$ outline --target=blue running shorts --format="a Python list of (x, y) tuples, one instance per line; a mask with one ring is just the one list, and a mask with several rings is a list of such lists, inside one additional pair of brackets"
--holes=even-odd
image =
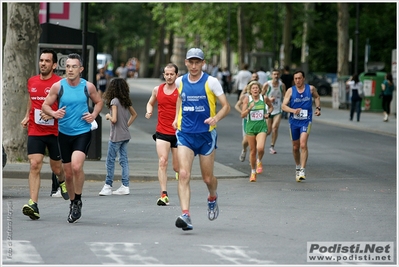
[(310, 120), (306, 126), (306, 124), (301, 126), (293, 125), (291, 124), (289, 125), (290, 131), (291, 140), (294, 141), (295, 141), (301, 138), (300, 137), (301, 133), (305, 132), (306, 133), (309, 135), (310, 134), (311, 126), (311, 122)]
[(211, 131), (203, 133), (184, 133), (178, 130), (177, 130), (176, 134), (177, 138), (177, 146), (185, 146), (189, 148), (193, 151), (195, 156), (198, 154), (206, 156), (212, 154), (213, 150), (217, 148), (217, 133), (215, 129)]

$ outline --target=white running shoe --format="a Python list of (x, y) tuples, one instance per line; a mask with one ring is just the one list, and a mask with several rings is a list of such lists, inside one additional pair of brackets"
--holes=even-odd
[(106, 184), (105, 184), (101, 191), (99, 193), (100, 196), (107, 196), (112, 195), (112, 187), (110, 185)]
[(299, 182), (306, 180), (305, 170), (304, 169), (300, 169), (299, 172), (296, 177), (296, 181)]
[(112, 194), (117, 195), (126, 195), (130, 194), (130, 192), (129, 187), (127, 187), (122, 184), (121, 187), (116, 190), (112, 192)]
[(58, 198), (62, 197), (61, 192), (61, 188), (58, 188), (57, 192), (52, 194), (51, 196), (53, 197), (57, 197)]
[(240, 155), (239, 159), (241, 162), (245, 162), (244, 161), (246, 157), (246, 151), (242, 150), (241, 154)]

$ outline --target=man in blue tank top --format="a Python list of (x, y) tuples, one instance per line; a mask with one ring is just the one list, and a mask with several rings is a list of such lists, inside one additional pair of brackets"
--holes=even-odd
[[(66, 184), (69, 195), (71, 201), (69, 214), (67, 220), (70, 224), (76, 222), (81, 216), (82, 203), (81, 198), (85, 176), (84, 175), (83, 166), (91, 141), (91, 124), (102, 110), (103, 102), (93, 83), (87, 81), (80, 77), (83, 70), (82, 60), (78, 54), (69, 54), (66, 63), (66, 78), (63, 79), (53, 84), (48, 95), (43, 103), (42, 110), (45, 114), (49, 115), (58, 120), (59, 124), (59, 132), (58, 141), (61, 152), (63, 167), (65, 172)], [(89, 111), (88, 102), (88, 96), (95, 105), (91, 114)], [(59, 109), (55, 111), (51, 109), (51, 105), (58, 99), (59, 103)]]
[(313, 98), (316, 106), (315, 115), (320, 117), (321, 113), (320, 102), (320, 97), (315, 87), (305, 83), (305, 76), (304, 72), (299, 70), (294, 73), (294, 85), (286, 91), (282, 105), (282, 109), (288, 113), (290, 113), (289, 120), (290, 132), (293, 148), (293, 154), (296, 165), (296, 181), (300, 182), (306, 179), (305, 170), (308, 157), (308, 150), (307, 143), (311, 128), (312, 118), (312, 108)]
[[(211, 76), (201, 71), (205, 63), (203, 50), (196, 48), (191, 48), (187, 53), (185, 63), (189, 73), (177, 78), (175, 82), (178, 89), (179, 96), (177, 101), (176, 116), (173, 125), (176, 131), (178, 149), (179, 179), (178, 192), (182, 214), (177, 219), (175, 225), (183, 230), (193, 230), (189, 211), (190, 201), (190, 175), (194, 158), (198, 153), (200, 158), (200, 165), (202, 177), (208, 189), (208, 219), (212, 220), (216, 219), (219, 213), (217, 202), (217, 180), (213, 173), (214, 166), (215, 152), (217, 139), (216, 124), (228, 114), (230, 110), (230, 106), (224, 93), (222, 87), (217, 78)], [(216, 103), (217, 99), (221, 103), (222, 107), (218, 112), (216, 109)]]

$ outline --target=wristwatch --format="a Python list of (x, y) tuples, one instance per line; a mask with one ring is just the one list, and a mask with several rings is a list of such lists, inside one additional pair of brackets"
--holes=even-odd
[(321, 107), (319, 106), (315, 108), (318, 109), (320, 111), (321, 111)]

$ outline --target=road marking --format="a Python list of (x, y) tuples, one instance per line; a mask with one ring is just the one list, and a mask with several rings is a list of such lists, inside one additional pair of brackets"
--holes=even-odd
[(248, 246), (229, 246), (207, 245), (198, 245), (205, 251), (217, 255), (220, 259), (215, 260), (221, 264), (234, 264), (238, 265), (253, 264), (264, 264), (262, 265), (271, 264), (276, 264), (273, 261), (261, 260), (254, 258), (254, 254), (259, 255), (260, 253), (254, 250), (248, 249)]
[(140, 243), (113, 242), (84, 242), (103, 264), (112, 264), (125, 265), (130, 264), (153, 265), (158, 265), (162, 264), (159, 260), (153, 257), (149, 256), (145, 256), (148, 252), (148, 250), (142, 248)]
[(40, 264), (44, 263), (40, 255), (30, 241), (22, 240), (3, 240), (3, 254), (2, 263), (5, 264), (27, 263), (32, 264)]

